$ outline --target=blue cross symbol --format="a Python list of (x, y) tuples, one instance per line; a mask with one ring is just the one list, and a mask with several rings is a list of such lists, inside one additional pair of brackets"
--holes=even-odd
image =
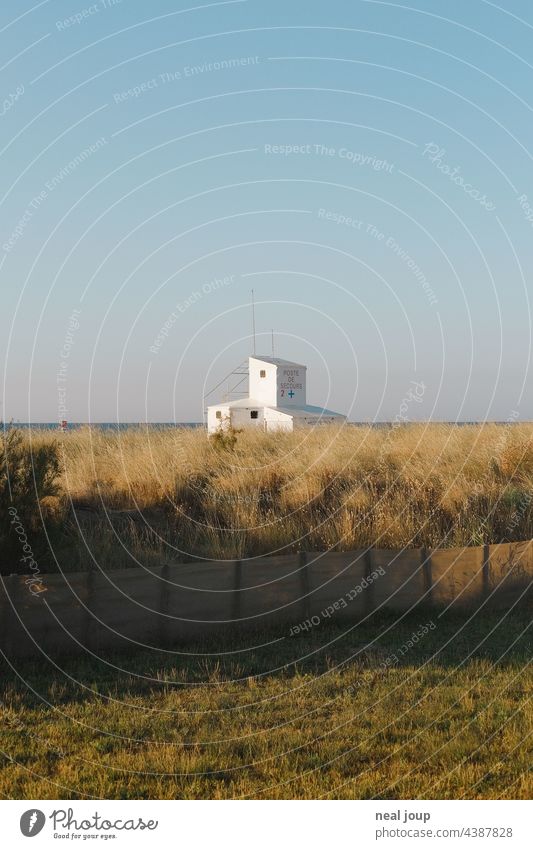
[(295, 394), (293, 390), (292, 389), (288, 392), (288, 396), (292, 399), (293, 398)]

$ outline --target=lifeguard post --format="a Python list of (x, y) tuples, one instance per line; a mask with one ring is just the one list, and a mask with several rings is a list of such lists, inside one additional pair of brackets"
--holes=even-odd
[(253, 354), (248, 360), (248, 397), (235, 401), (227, 401), (207, 407), (208, 432), (212, 434), (221, 429), (254, 427), (267, 431), (291, 431), (296, 427), (346, 421), (346, 416), (327, 409), (307, 404), (306, 391), (307, 366), (280, 358)]

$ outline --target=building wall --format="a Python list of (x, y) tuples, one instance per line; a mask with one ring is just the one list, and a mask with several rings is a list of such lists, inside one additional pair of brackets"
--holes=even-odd
[[(306, 367), (295, 364), (278, 365), (269, 363), (256, 358), (249, 357), (249, 396), (267, 406), (291, 406), (300, 407), (306, 405)], [(263, 371), (266, 377), (260, 376)]]
[[(244, 428), (257, 428), (264, 429), (264, 407), (250, 407), (248, 408), (235, 408), (231, 410), (231, 418), (233, 427), (237, 429)], [(252, 410), (257, 410), (258, 414), (257, 419), (252, 419), (250, 414)]]
[[(277, 368), (274, 364), (266, 363), (258, 359), (251, 357), (249, 359), (249, 397), (265, 405), (277, 406), (276, 396), (277, 390), (276, 374)], [(260, 377), (263, 370), (267, 376)]]
[[(208, 407), (207, 415), (208, 433), (213, 433), (219, 429), (229, 427), (230, 423), (230, 411), (228, 405), (221, 404)], [(222, 418), (218, 419), (216, 415), (216, 411), (221, 411)]]
[(306, 367), (288, 364), (277, 367), (277, 401), (276, 406), (287, 406), (302, 407), (306, 405)]
[(285, 431), (289, 432), (293, 430), (293, 417), (276, 410), (266, 408), (265, 413), (266, 428), (267, 432)]
[[(292, 416), (267, 407), (255, 406), (231, 408), (228, 404), (208, 407), (208, 432), (213, 433), (220, 429), (228, 428), (231, 424), (235, 429), (252, 428), (259, 428), (270, 432), (277, 431), (293, 431), (293, 420)], [(251, 419), (251, 411), (257, 411), (257, 418)], [(216, 415), (217, 410), (221, 410), (222, 418), (218, 419)]]
[[(295, 416), (267, 407), (255, 406), (232, 408), (226, 404), (208, 407), (208, 432), (213, 433), (221, 428), (228, 428), (231, 424), (235, 429), (250, 428), (260, 428), (270, 432), (279, 431), (291, 431), (298, 427), (305, 427), (333, 423), (340, 423), (346, 419), (342, 415), (331, 416), (319, 416), (312, 414), (308, 416)], [(258, 414), (257, 419), (251, 419), (251, 410), (256, 410)], [(215, 414), (219, 410), (223, 417), (219, 420)]]

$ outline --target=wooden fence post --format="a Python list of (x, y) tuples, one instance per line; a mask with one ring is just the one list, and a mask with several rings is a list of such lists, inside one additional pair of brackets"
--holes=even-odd
[(308, 555), (306, 551), (301, 551), (299, 554), (299, 564), (302, 595), (302, 610), (304, 619), (309, 618), (311, 613), (310, 592), (310, 586), (308, 566)]
[[(29, 591), (24, 579), (28, 576), (16, 575), (14, 578), (10, 595), (11, 602), (14, 610), (14, 630), (12, 634), (8, 636), (8, 645), (14, 657), (18, 656), (19, 652), (17, 639), (19, 639), (18, 635), (21, 634), (21, 630), (30, 634), (30, 641), (32, 636), (37, 639), (41, 636), (32, 627), (31, 618), (31, 609), (26, 617), (23, 615), (23, 593)], [(28, 635), (24, 633), (24, 640)]]
[(91, 609), (91, 603), (94, 599), (95, 593), (95, 581), (96, 571), (90, 568), (86, 574), (86, 605), (84, 631), (84, 643), (86, 648), (93, 652), (97, 647), (97, 633), (98, 623), (95, 622)]
[(170, 569), (168, 564), (164, 564), (161, 569), (160, 580), (161, 584), (160, 589), (158, 626), (159, 638), (161, 645), (164, 646), (169, 642), (169, 622), (168, 615), (170, 607), (169, 595), (170, 597), (169, 586)]
[(232, 618), (233, 622), (242, 618), (241, 588), (242, 586), (242, 560), (237, 560), (234, 564), (234, 590), (232, 612)]
[(9, 632), (8, 627), (8, 622), (10, 607), (7, 587), (4, 577), (0, 576), (1, 589), (0, 592), (0, 649), (7, 653)]
[[(17, 575), (8, 577), (10, 588), (2, 581), (4, 588), (4, 596), (2, 608), (2, 616), (5, 621), (2, 628), (3, 648), (7, 656), (17, 657), (17, 637), (21, 626), (17, 616), (20, 612), (18, 602), (20, 598), (20, 585), (21, 577)], [(8, 611), (12, 611), (10, 616), (12, 623), (11, 633), (7, 626)]]
[(490, 547), (488, 544), (484, 544), (483, 549), (483, 563), (482, 572), (483, 594), (485, 598), (489, 596), (490, 592)]
[(364, 577), (367, 579), (368, 583), (364, 591), (365, 607), (367, 613), (371, 613), (376, 608), (374, 582), (371, 577), (371, 575), (374, 569), (374, 546), (367, 547), (364, 557), (365, 565), (365, 573)]
[(425, 599), (430, 605), (432, 601), (432, 594), (433, 586), (432, 575), (431, 552), (427, 550), (427, 548), (423, 546), (420, 551), (420, 557), (423, 573), (423, 582)]

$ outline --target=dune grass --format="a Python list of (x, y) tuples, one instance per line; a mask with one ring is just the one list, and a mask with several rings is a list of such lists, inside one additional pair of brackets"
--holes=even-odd
[[(44, 655), (1, 669), (0, 726), (0, 795), (6, 798), (531, 798), (531, 612), (525, 607), (504, 613), (479, 612), (471, 619), (435, 611), (412, 614), (398, 621), (384, 612), (345, 631), (332, 625), (270, 643), (268, 633), (227, 636), (165, 652), (55, 660)], [(134, 566), (133, 555), (144, 563), (189, 559), (195, 555), (223, 557), (306, 549), (354, 549), (371, 543), (383, 547), (479, 544), (532, 537), (533, 425), (456, 427), (415, 425), (395, 429), (329, 428), (284, 435), (238, 434), (233, 448), (208, 441), (203, 431), (131, 429), (123, 433), (85, 429), (63, 435), (31, 431), (25, 435), (27, 451), (59, 457), (56, 476), (38, 496), (43, 515), (61, 523), (62, 535), (52, 548), (63, 569)], [(429, 618), (434, 624), (407, 652), (399, 651)]]
[(262, 648), (246, 649), (232, 639), (189, 646), (183, 654), (138, 653), (133, 657), (107, 657), (105, 664), (88, 657), (53, 665), (44, 657), (2, 672), (0, 747), (4, 753), (0, 776), (0, 795), (5, 798), (356, 798), (531, 798), (532, 694), (530, 612), (515, 611), (504, 616), (485, 613), (468, 622), (457, 617), (436, 617), (435, 626), (403, 655), (398, 651), (426, 621), (410, 615), (399, 623), (384, 615), (346, 632), (332, 626)]
[(352, 550), (372, 544), (382, 548), (458, 546), (526, 539), (533, 537), (533, 424), (464, 426), (430, 424), (385, 428), (328, 426), (286, 434), (237, 433), (234, 448), (217, 445), (201, 430), (135, 428), (113, 432), (87, 428), (60, 435), (35, 430), (26, 435), (33, 452), (56, 444), (61, 460), (61, 496), (57, 499), (67, 533), (61, 568), (90, 568), (92, 553), (101, 565), (117, 568), (133, 564), (132, 556), (143, 561), (178, 561), (196, 556), (222, 559), (303, 550)]

